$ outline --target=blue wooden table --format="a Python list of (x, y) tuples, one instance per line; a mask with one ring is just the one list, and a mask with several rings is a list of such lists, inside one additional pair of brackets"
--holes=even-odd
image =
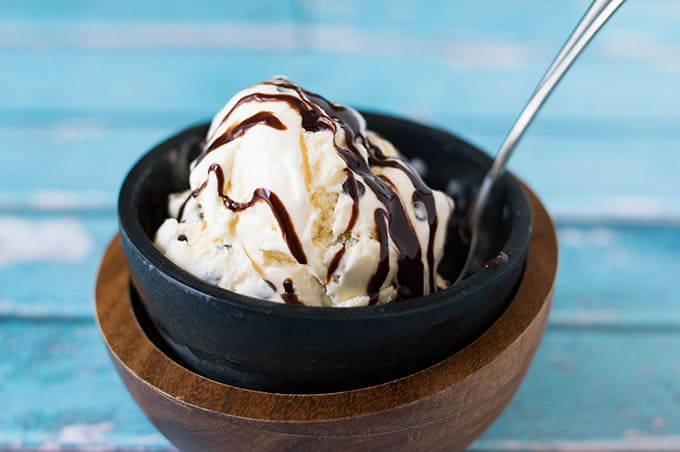
[[(116, 227), (115, 201), (123, 176), (137, 158), (153, 144), (190, 123), (209, 118), (235, 91), (277, 74), (285, 74), (302, 85), (343, 103), (407, 116), (449, 129), (493, 152), (552, 57), (587, 5), (587, 1), (491, 0), (477, 2), (417, 1), (308, 0), (231, 2), (209, 1), (198, 7), (193, 2), (116, 0), (108, 2), (0, 0), (0, 448), (78, 448), (163, 449), (171, 447), (136, 408), (110, 363), (93, 318), (93, 287), (97, 264)], [(680, 450), (680, 132), (680, 3), (674, 0), (628, 1), (563, 82), (526, 137), (511, 165), (542, 197), (558, 224), (561, 252), (558, 285), (546, 335), (525, 382), (507, 410), (471, 449)]]

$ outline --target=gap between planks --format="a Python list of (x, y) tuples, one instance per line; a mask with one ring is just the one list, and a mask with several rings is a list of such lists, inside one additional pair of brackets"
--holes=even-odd
[[(548, 331), (601, 332), (614, 334), (643, 333), (668, 333), (673, 334), (680, 333), (680, 312), (656, 311), (652, 312), (636, 311), (632, 312), (603, 309), (599, 310), (553, 310), (550, 314), (548, 322)], [(88, 309), (63, 311), (49, 306), (39, 305), (23, 306), (19, 304), (0, 306), (0, 322), (19, 322), (43, 324), (65, 323), (94, 324), (94, 312)], [(88, 305), (89, 301), (81, 305)]]

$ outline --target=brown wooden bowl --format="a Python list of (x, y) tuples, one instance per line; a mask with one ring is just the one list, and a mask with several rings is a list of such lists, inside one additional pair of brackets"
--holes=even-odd
[(135, 401), (158, 429), (175, 445), (184, 450), (445, 450), (462, 449), (480, 435), (506, 407), (525, 375), (543, 334), (552, 297), (557, 268), (557, 245), (554, 226), (539, 200), (527, 189), (533, 212), (533, 231), (524, 274), (516, 295), (505, 312), (482, 336), (461, 351), (435, 365), (406, 377), (376, 386), (336, 393), (299, 395), (258, 392), (216, 382), (186, 369), (163, 353), (152, 341), (137, 321), (131, 302), (129, 275), (118, 236), (112, 241), (101, 263), (96, 288), (96, 313), (99, 326), (116, 368)]

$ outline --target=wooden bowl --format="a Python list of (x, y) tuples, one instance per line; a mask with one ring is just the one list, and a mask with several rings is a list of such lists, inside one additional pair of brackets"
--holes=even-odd
[(557, 246), (554, 227), (540, 202), (528, 191), (533, 211), (533, 230), (524, 274), (517, 292), (507, 309), (493, 325), (475, 341), (454, 355), (426, 369), (403, 378), (379, 385), (345, 392), (298, 395), (259, 392), (219, 383), (187, 370), (162, 352), (145, 333), (135, 316), (130, 298), (130, 276), (118, 238), (113, 240), (102, 261), (96, 287), (96, 313), (99, 326), (116, 368), (133, 398), (153, 423), (174, 445), (184, 450), (404, 450), (450, 451), (464, 448), (484, 431), (507, 405), (524, 377), (543, 334), (552, 297), (557, 268)]

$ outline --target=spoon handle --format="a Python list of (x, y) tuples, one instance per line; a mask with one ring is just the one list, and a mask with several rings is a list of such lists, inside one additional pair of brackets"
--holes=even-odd
[(484, 208), (488, 201), (493, 185), (504, 169), (516, 146), (539, 110), (568, 69), (594, 36), (625, 0), (594, 0), (564, 45), (538, 85), (536, 89), (505, 138), (491, 167), (485, 176), (479, 190), (467, 215), (467, 221), (470, 233), (470, 247), (464, 267), (458, 277), (457, 282), (464, 278), (470, 270), (471, 262), (476, 253), (479, 222)]
[[(588, 28), (610, 3), (613, 3), (609, 0), (594, 0), (590, 7), (583, 16), (561, 49), (559, 53), (555, 58), (539, 83), (537, 88), (544, 84), (549, 75), (553, 73), (564, 59), (567, 54), (574, 46), (579, 39), (581, 39), (584, 33)], [(613, 14), (613, 10), (605, 19), (605, 21)], [(614, 7), (618, 8), (623, 1), (623, 0)]]

